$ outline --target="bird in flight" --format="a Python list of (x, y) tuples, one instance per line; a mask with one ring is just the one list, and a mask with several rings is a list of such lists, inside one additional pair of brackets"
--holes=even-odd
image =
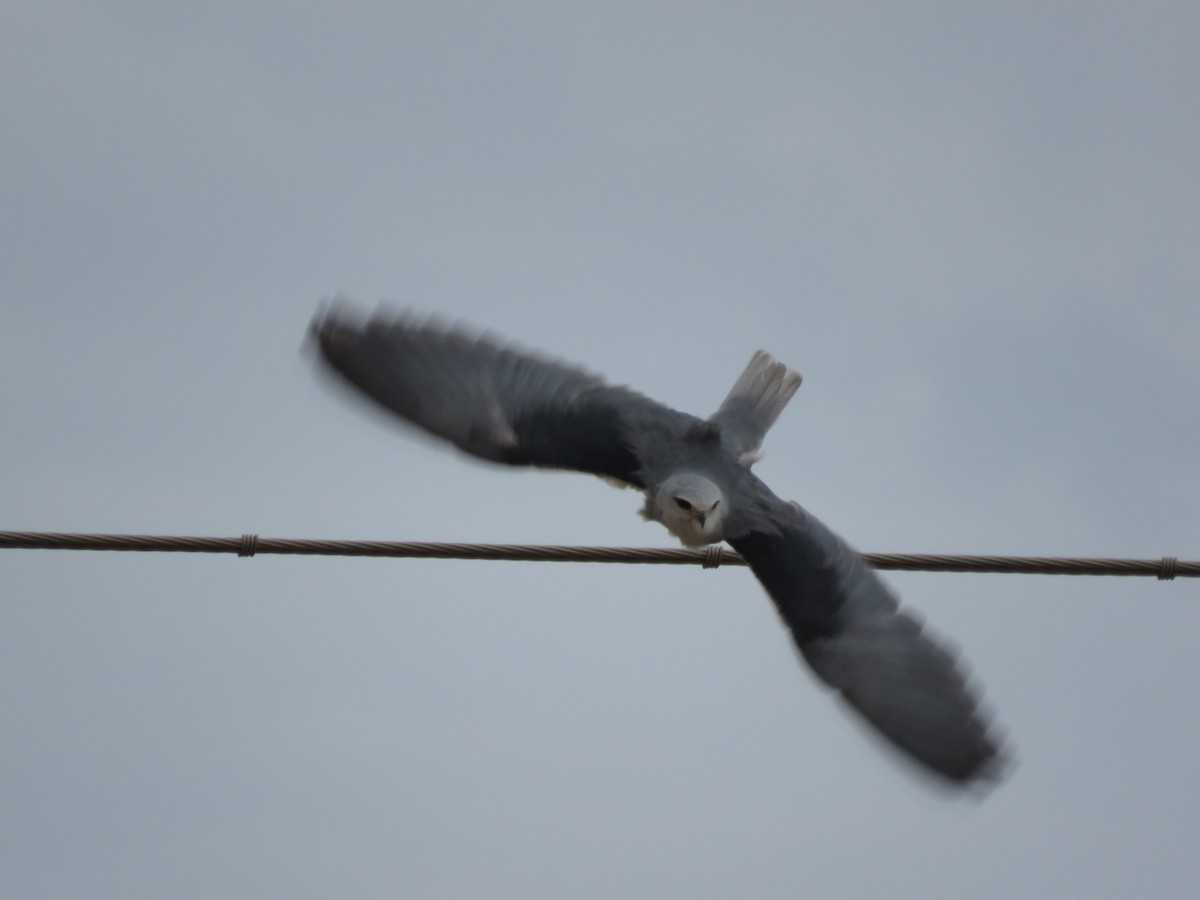
[(761, 351), (755, 354), (716, 412), (705, 420), (683, 413), (570, 365), (512, 348), (491, 337), (410, 314), (380, 310), (368, 317), (342, 301), (319, 313), (311, 327), (322, 359), (332, 370), (385, 409), (478, 458), (501, 464), (575, 470), (622, 482), (645, 493), (644, 517), (662, 524), (688, 547), (726, 541), (743, 557), (769, 595), (805, 662), (882, 736), (928, 770), (960, 785), (998, 779), (1005, 754), (950, 648), (926, 630), (920, 620), (900, 609), (893, 594), (857, 552), (798, 504), (781, 500), (750, 470), (766, 434), (801, 383), (800, 375)]

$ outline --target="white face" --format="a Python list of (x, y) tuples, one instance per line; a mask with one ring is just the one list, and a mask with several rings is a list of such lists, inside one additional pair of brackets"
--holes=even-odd
[(674, 476), (663, 483), (656, 495), (652, 517), (663, 523), (685, 546), (698, 547), (721, 541), (723, 537), (723, 525), (726, 509), (721, 492), (713, 482), (697, 474), (686, 473)]

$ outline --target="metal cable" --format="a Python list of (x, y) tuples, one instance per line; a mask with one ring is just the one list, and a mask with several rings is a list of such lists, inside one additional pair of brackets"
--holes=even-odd
[[(746, 566), (745, 562), (737, 553), (716, 544), (702, 550), (659, 548), (512, 545), (263, 538), (251, 533), (236, 537), (203, 537), (63, 533), (0, 531), (0, 549), (38, 549), (153, 552), (229, 553), (244, 557), (260, 555), (309, 555), (525, 561), (697, 565), (710, 569), (723, 565)], [(1153, 576), (1163, 581), (1179, 577), (1200, 577), (1200, 561), (1182, 561), (1169, 556), (1158, 559), (1129, 559), (868, 553), (863, 556), (872, 567), (885, 570), (953, 572), (1129, 576)]]

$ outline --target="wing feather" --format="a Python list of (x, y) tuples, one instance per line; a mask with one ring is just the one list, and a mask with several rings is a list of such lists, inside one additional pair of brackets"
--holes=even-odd
[(324, 361), (337, 374), (388, 411), (479, 458), (499, 463), (572, 469), (613, 478), (640, 487), (642, 463), (636, 449), (638, 434), (648, 429), (677, 427), (697, 421), (627, 389), (612, 386), (584, 370), (498, 344), (494, 338), (405, 314), (378, 312), (366, 319), (345, 303), (338, 303), (313, 321), (312, 331)]
[(856, 551), (798, 505), (781, 502), (756, 480), (756, 497), (748, 498), (759, 506), (760, 524), (726, 540), (739, 551), (768, 591), (802, 655), (813, 671), (883, 736), (922, 765), (952, 781), (963, 782), (998, 778), (1005, 764), (1002, 749), (951, 647), (927, 631), (916, 617), (900, 609), (897, 600)]

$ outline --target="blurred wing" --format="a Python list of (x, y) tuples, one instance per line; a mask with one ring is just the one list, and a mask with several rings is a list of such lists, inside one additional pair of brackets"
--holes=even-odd
[(796, 504), (784, 504), (758, 483), (770, 524), (728, 540), (746, 560), (769, 593), (807, 663), (884, 737), (928, 768), (955, 782), (997, 778), (1003, 766), (1001, 751), (952, 651), (924, 630), (918, 619), (898, 609), (898, 602), (857, 552)]
[(692, 419), (627, 389), (607, 386), (602, 379), (578, 369), (501, 346), (487, 338), (406, 315), (376, 314), (365, 320), (342, 303), (315, 319), (312, 329), (324, 361), (340, 376), (387, 410), (477, 457), (500, 463), (572, 469), (615, 478), (640, 487), (639, 463), (630, 435), (673, 419)]
[(766, 434), (801, 384), (801, 376), (762, 350), (756, 352), (711, 420), (719, 425), (726, 440), (731, 443), (734, 455), (746, 464), (751, 463)]

